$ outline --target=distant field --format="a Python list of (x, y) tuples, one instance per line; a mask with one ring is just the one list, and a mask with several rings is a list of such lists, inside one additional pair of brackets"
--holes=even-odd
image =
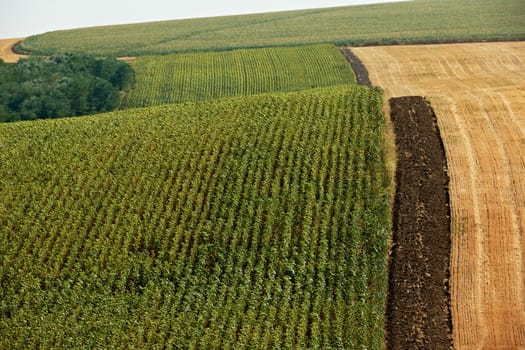
[(352, 86), (344, 86), (300, 92), (128, 110), (95, 116), (0, 125), (0, 332), (0, 348), (40, 347), (45, 348), (224, 348), (228, 346), (258, 348), (378, 348), (382, 346), (387, 277), (386, 268), (387, 240), (390, 229), (389, 185), (382, 157), (383, 116), (380, 90)]
[(321, 87), (341, 85), (355, 82), (355, 75), (344, 57), (334, 45), (318, 45), (288, 48), (273, 48), (249, 49), (223, 52), (193, 53), (140, 57), (130, 62), (136, 73), (136, 85), (125, 98), (123, 108), (147, 106), (192, 101), (201, 101), (226, 97), (241, 96), (272, 92), (284, 92)]
[(101, 55), (128, 56), (166, 54), (173, 52), (223, 50), (239, 48), (309, 44), (314, 43), (330, 43), (355, 45), (379, 43), (464, 40), (496, 40), (516, 38), (525, 39), (525, 3), (521, 0), (416, 0), (405, 2), (284, 12), (238, 16), (183, 20), (59, 31), (30, 37), (20, 47), (29, 52), (45, 54), (68, 51), (81, 51)]

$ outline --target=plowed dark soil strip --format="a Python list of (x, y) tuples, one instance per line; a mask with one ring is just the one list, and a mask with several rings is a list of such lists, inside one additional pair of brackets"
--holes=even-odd
[(389, 296), (387, 308), (387, 349), (451, 349), (452, 343), (450, 300), (448, 286), (450, 251), (450, 214), (448, 190), (448, 175), (444, 148), (440, 136), (435, 115), (428, 102), (423, 97), (411, 96), (390, 99), (391, 116), (396, 136), (396, 144), (398, 157), (396, 175), (396, 189), (393, 219), (393, 244), (390, 257)]
[(369, 78), (368, 72), (366, 68), (359, 58), (347, 47), (339, 47), (340, 51), (344, 54), (347, 60), (350, 64), (356, 76), (357, 83), (364, 86), (371, 87), (373, 86)]

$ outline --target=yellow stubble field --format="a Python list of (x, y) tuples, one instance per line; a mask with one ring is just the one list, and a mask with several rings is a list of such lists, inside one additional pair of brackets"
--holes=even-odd
[(422, 95), (429, 99), (435, 111), (446, 151), (450, 178), (451, 224), (452, 243), (451, 254), (451, 301), (454, 347), (458, 349), (525, 349), (525, 42), (507, 43), (489, 43), (370, 47), (352, 49), (368, 69), (372, 83), (383, 88), (387, 98), (409, 95)]
[(24, 55), (19, 55), (13, 52), (12, 49), (13, 45), (22, 40), (24, 39), (22, 38), (14, 38), (10, 39), (0, 39), (0, 59), (7, 63), (12, 63), (17, 62), (20, 58), (24, 57), (28, 57)]

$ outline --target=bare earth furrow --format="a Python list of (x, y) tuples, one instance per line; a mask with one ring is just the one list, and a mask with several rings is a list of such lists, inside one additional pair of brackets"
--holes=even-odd
[(525, 155), (525, 42), (497, 43), (357, 48), (353, 50), (367, 67), (373, 84), (384, 88), (386, 102), (389, 98), (411, 94), (425, 95), (433, 105), (446, 149), (450, 180), (452, 252), (451, 261), (451, 300), (454, 348), (461, 349), (523, 348), (525, 344)]

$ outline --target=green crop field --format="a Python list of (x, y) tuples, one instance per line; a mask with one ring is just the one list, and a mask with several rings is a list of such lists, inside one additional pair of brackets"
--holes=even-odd
[(123, 108), (148, 106), (191, 101), (195, 102), (227, 97), (241, 96), (274, 92), (286, 92), (321, 87), (333, 86), (355, 82), (355, 75), (345, 58), (334, 45), (316, 45), (299, 47), (250, 49), (222, 52), (192, 53), (141, 57), (131, 62), (132, 66), (136, 73), (136, 85), (124, 99)]
[(222, 50), (239, 48), (298, 45), (316, 43), (322, 43), (359, 45), (369, 43), (419, 42), (428, 41), (525, 39), (525, 2), (521, 0), (416, 0), (405, 2), (260, 14), (171, 21), (90, 28), (52, 32), (27, 38), (20, 47), (29, 52), (45, 54), (69, 51), (91, 52), (98, 55), (129, 56), (164, 54), (176, 52)]
[(0, 348), (67, 348), (74, 347), (97, 348), (240, 348), (378, 348), (382, 347), (387, 275), (386, 269), (387, 241), (390, 229), (390, 187), (382, 154), (384, 122), (380, 90), (347, 85), (332, 88), (128, 110), (88, 117), (4, 124), (0, 126), (0, 336)]

